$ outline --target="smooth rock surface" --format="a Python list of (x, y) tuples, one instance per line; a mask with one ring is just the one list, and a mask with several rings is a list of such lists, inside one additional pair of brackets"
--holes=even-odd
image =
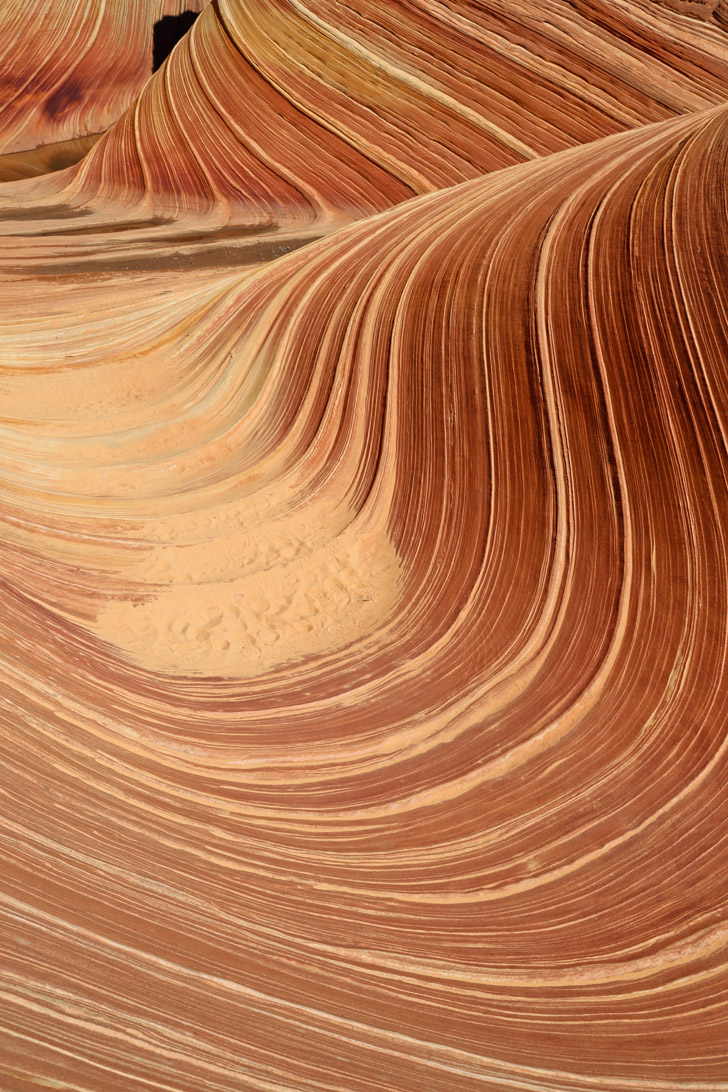
[[(86, 1092), (712, 1092), (728, 1091), (728, 551), (728, 21), (721, 3), (577, 2), (213, 0), (159, 71), (78, 165), (0, 185), (0, 1089), (15, 1092), (47, 1087)], [(28, 42), (25, 63), (30, 87), (44, 47)]]

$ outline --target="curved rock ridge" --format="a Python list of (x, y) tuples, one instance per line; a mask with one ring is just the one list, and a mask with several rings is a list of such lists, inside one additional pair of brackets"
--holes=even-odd
[[(90, 1090), (431, 1092), (720, 1092), (728, 1088), (728, 924), (726, 920), (728, 406), (727, 107), (721, 106), (636, 129), (418, 197), (269, 262), (204, 265), (200, 244), (193, 274), (149, 266), (143, 253), (90, 278), (80, 258), (54, 279), (32, 276), (31, 249), (3, 295), (1, 672), (3, 993), (0, 1070), (11, 1091), (46, 1086)], [(209, 9), (187, 41), (215, 27)]]
[(133, 102), (152, 72), (153, 24), (163, 16), (204, 9), (206, 0), (52, 0), (4, 0), (0, 6), (0, 154), (27, 152), (41, 145), (52, 145), (99, 133), (109, 128)]
[(1, 10), (25, 91), (6, 116), (31, 129), (75, 63), (85, 86), (71, 126), (120, 117), (77, 166), (0, 187), (0, 1089), (4, 1092), (487, 1092), (728, 1092), (728, 194), (727, 15), (724, 1), (476, 0), (213, 0), (160, 70), (147, 81), (132, 46), (157, 14), (203, 3), (15, 4)]
[(135, 104), (74, 171), (45, 180), (34, 192), (42, 203), (52, 194), (66, 206), (98, 209), (109, 201), (148, 217), (167, 220), (186, 214), (253, 226), (361, 218), (413, 197), (613, 133), (723, 102), (728, 84), (728, 36), (718, 6), (687, 5), (679, 15), (652, 0), (569, 2), (561, 0), (482, 3), (468, 0), (411, 0), (397, 4), (371, 0), (351, 4), (336, 0), (218, 0), (209, 6), (165, 66), (148, 82)]

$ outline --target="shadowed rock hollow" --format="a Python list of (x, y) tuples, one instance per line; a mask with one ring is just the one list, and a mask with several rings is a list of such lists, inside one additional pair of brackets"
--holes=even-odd
[(165, 15), (154, 24), (153, 35), (153, 72), (158, 69), (177, 43), (183, 38), (194, 22), (200, 12), (190, 10), (186, 10), (177, 15)]

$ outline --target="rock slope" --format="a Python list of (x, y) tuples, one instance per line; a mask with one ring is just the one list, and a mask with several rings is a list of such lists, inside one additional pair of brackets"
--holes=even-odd
[(726, 21), (720, 5), (654, 3), (515, 5), (426, 0), (404, 4), (215, 0), (125, 114), (77, 166), (0, 187), (0, 520), (0, 790), (0, 1087), (12, 1092), (48, 1087), (98, 1092), (725, 1092), (728, 1088), (728, 733), (728, 243)]

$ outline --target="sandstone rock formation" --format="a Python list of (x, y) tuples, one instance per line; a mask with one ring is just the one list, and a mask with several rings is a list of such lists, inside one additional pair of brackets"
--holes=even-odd
[(104, 132), (131, 105), (152, 72), (154, 24), (161, 19), (186, 10), (200, 12), (209, 0), (20, 0), (4, 0), (0, 8), (0, 181), (8, 180), (3, 171), (3, 154), (31, 152), (40, 145), (55, 145)]
[(96, 1092), (271, 1092), (725, 1092), (728, 1088), (728, 799), (728, 221), (728, 71), (725, 16), (719, 5), (414, 2), (215, 0), (128, 110), (77, 166), (1, 186), (0, 772), (0, 1089), (19, 1092), (42, 1086)]

